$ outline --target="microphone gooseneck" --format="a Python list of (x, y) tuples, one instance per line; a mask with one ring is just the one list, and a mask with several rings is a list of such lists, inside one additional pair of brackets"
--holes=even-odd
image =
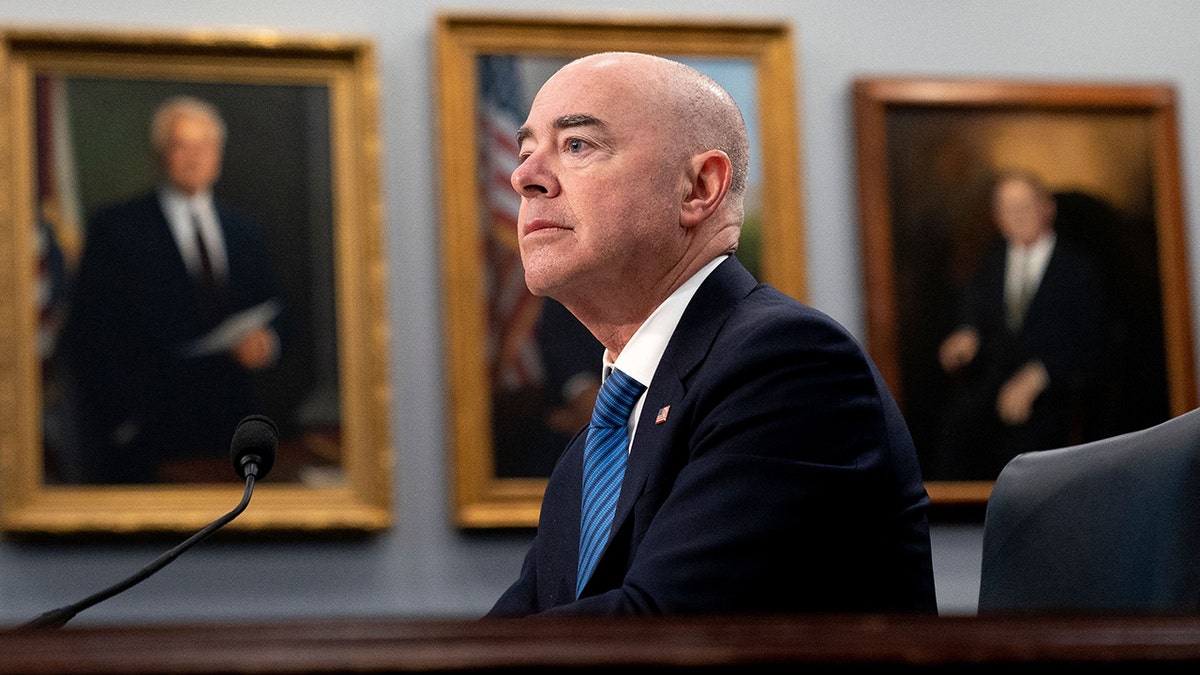
[(240, 502), (235, 508), (162, 555), (136, 573), (124, 580), (75, 603), (46, 612), (18, 627), (18, 631), (48, 628), (60, 628), (81, 611), (118, 594), (145, 580), (174, 560), (185, 551), (208, 537), (242, 513), (249, 504), (256, 478), (265, 477), (274, 462), (278, 440), (277, 428), (271, 420), (261, 415), (251, 415), (242, 420), (235, 431), (231, 445), (231, 453), (236, 473), (245, 479), (245, 490)]

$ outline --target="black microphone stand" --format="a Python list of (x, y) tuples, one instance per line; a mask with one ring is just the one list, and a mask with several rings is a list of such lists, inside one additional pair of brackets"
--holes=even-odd
[(173, 561), (181, 554), (196, 544), (206, 539), (219, 529), (241, 514), (248, 506), (252, 493), (258, 466), (248, 461), (246, 467), (246, 486), (241, 502), (231, 511), (202, 529), (185, 541), (168, 551), (136, 573), (122, 581), (77, 602), (66, 606), (48, 611), (16, 628), (17, 632), (36, 629), (57, 629), (64, 625), (81, 611), (118, 594), (145, 580)]

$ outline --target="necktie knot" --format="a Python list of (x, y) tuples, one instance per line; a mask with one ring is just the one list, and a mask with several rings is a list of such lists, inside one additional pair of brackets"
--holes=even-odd
[(591, 427), (615, 428), (626, 426), (630, 415), (638, 399), (647, 387), (619, 370), (614, 369), (605, 380), (598, 395), (591, 421)]

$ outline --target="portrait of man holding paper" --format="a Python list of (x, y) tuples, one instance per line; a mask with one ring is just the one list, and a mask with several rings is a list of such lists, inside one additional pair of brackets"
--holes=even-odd
[[(243, 165), (235, 179), (243, 184), (232, 191), (222, 179), (229, 144), (245, 141), (245, 119), (236, 138), (229, 130), (223, 108), (204, 94), (229, 97), (240, 92), (232, 85), (177, 87), (188, 92), (159, 95), (162, 83), (98, 83), (81, 80), (48, 83), (50, 87), (71, 85), (74, 108), (132, 86), (140, 108), (141, 146), (118, 152), (107, 145), (114, 172), (131, 173), (121, 162), (137, 165), (140, 151), (150, 156), (140, 178), (118, 188), (84, 175), (90, 145), (101, 142), (80, 132), (94, 122), (70, 125), (74, 138), (53, 161), (79, 163), (75, 189), (38, 190), (49, 236), (64, 260), (57, 311), (61, 316), (43, 356), (46, 472), (48, 482), (91, 484), (207, 483), (227, 475), (230, 434), (246, 414), (268, 414), (280, 423), (282, 440), (300, 450), (337, 448), (338, 421), (335, 331), (333, 325), (331, 225), (288, 232), (299, 223), (278, 217), (282, 195), (304, 191), (305, 180), (271, 186), (278, 174), (255, 181)], [(78, 236), (55, 237), (69, 220), (60, 205), (73, 197), (79, 201)], [(309, 468), (336, 468), (339, 457), (297, 452), (296, 460)], [(53, 95), (46, 98), (47, 125), (77, 121), (68, 115), (54, 116)], [(303, 87), (275, 87), (283, 98), (305, 99)], [(313, 343), (328, 340), (322, 361)], [(261, 155), (262, 139), (248, 139)], [(327, 155), (315, 163), (328, 169)], [(54, 175), (41, 165), (40, 177)], [(62, 187), (61, 178), (44, 181)]]
[(164, 462), (221, 454), (231, 428), (255, 409), (249, 375), (279, 361), (280, 335), (274, 324), (280, 310), (259, 226), (241, 213), (214, 200), (212, 189), (220, 170), (226, 127), (214, 106), (194, 97), (170, 98), (153, 116), (151, 135), (162, 177), (160, 184), (142, 196), (101, 210), (90, 222), (61, 341), (76, 400), (80, 435), (79, 474), (82, 483), (144, 483), (157, 481)]

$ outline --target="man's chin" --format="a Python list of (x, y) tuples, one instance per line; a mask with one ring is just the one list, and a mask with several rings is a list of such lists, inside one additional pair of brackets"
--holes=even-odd
[(570, 273), (563, 269), (561, 256), (555, 256), (543, 251), (538, 251), (531, 254), (522, 251), (522, 261), (526, 286), (533, 295), (545, 297), (553, 297), (554, 291), (562, 287), (570, 278)]
[(547, 285), (542, 279), (532, 275), (526, 270), (525, 279), (526, 285), (530, 293), (539, 297), (546, 297), (550, 296), (551, 286)]

